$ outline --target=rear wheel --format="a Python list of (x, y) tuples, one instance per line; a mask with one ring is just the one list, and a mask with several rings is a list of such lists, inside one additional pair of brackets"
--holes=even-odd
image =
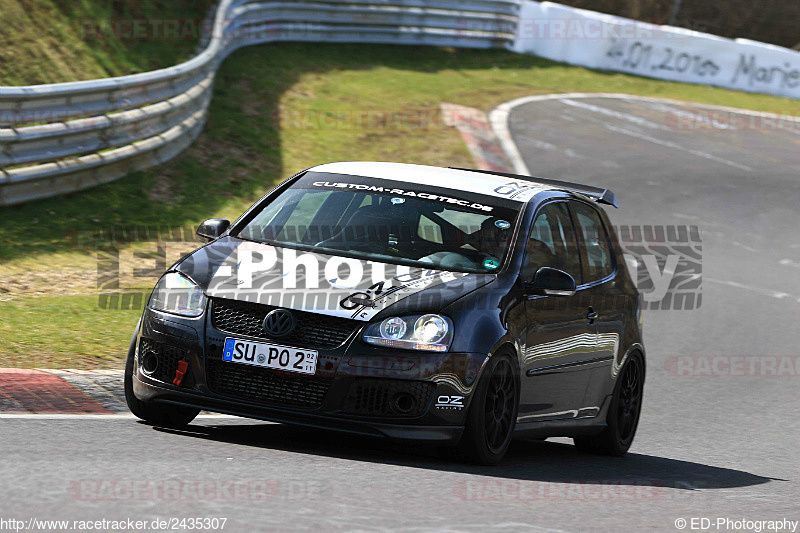
[(580, 451), (615, 456), (623, 456), (631, 446), (637, 429), (642, 405), (644, 374), (644, 362), (642, 356), (637, 352), (633, 352), (623, 368), (615, 388), (607, 418), (607, 426), (601, 433), (592, 436), (578, 437), (573, 438), (575, 444)]
[(516, 368), (510, 356), (503, 354), (492, 357), (476, 390), (469, 410), (464, 434), (457, 450), (461, 456), (479, 464), (490, 465), (497, 464), (504, 456), (510, 443), (515, 426), (519, 400), (519, 388)]
[(136, 350), (136, 341), (138, 334), (138, 325), (131, 342), (124, 372), (124, 389), (126, 402), (131, 412), (137, 417), (152, 424), (170, 426), (184, 426), (190, 423), (199, 413), (199, 409), (166, 404), (160, 404), (142, 401), (137, 398), (133, 391), (133, 369)]

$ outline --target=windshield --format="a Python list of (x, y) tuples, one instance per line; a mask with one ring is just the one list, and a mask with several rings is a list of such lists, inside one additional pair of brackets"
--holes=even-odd
[(505, 258), (521, 204), (499, 198), (435, 187), (336, 174), (308, 173), (257, 213), (238, 234), (239, 238), (281, 246), (381, 262), (402, 264), (453, 271), (486, 273), (497, 271)]

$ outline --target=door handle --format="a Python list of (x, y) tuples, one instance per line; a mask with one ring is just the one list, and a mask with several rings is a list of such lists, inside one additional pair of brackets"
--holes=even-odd
[(594, 322), (598, 317), (598, 313), (591, 307), (589, 307), (588, 310), (587, 315), (586, 315), (588, 320), (590, 324), (593, 324)]

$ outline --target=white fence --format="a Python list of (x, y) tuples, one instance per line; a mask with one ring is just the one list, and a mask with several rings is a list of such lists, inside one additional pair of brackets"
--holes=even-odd
[(278, 41), (347, 42), (430, 45), (483, 48), (499, 46), (560, 61), (595, 68), (624, 71), (647, 76), (800, 97), (800, 54), (786, 49), (742, 40), (733, 41), (680, 29), (656, 26), (545, 2), (514, 0), (335, 0), (284, 1), (222, 0), (217, 8), (205, 48), (191, 60), (169, 68), (128, 76), (78, 82), (21, 87), (0, 87), (0, 207), (83, 189), (113, 180), (129, 172), (163, 163), (187, 147), (202, 130), (218, 65), (231, 52), (243, 46)]

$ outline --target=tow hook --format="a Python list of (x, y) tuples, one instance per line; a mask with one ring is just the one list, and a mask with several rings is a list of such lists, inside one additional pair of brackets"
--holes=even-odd
[(172, 383), (176, 386), (181, 386), (183, 380), (185, 376), (186, 372), (188, 368), (188, 362), (184, 360), (180, 360), (178, 363), (178, 367), (176, 371), (176, 375)]

